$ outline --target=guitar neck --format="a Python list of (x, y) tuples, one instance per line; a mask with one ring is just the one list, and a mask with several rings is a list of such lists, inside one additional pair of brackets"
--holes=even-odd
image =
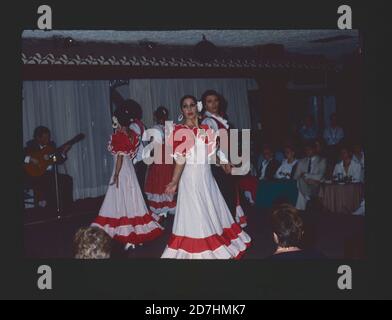
[(76, 143), (83, 139), (84, 137), (83, 133), (78, 135), (68, 141), (64, 143), (59, 147), (56, 149), (59, 150), (65, 146), (65, 145), (69, 145), (71, 146)]

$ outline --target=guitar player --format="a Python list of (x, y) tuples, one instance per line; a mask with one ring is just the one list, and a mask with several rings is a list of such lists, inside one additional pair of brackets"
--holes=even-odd
[[(51, 139), (51, 134), (49, 128), (42, 126), (40, 126), (34, 129), (34, 139), (27, 142), (24, 151), (24, 164), (38, 164), (38, 160), (31, 155), (45, 148), (50, 147), (52, 150), (56, 150), (56, 164), (63, 164), (67, 158), (67, 153), (71, 147), (71, 145), (64, 144), (58, 151), (55, 144)], [(27, 183), (33, 188), (38, 206), (40, 207), (57, 208), (56, 194), (55, 173), (53, 165), (49, 165), (41, 176), (31, 176), (26, 174)], [(61, 209), (66, 209), (73, 203), (73, 182), (72, 177), (66, 174), (62, 174), (58, 173), (59, 204)], [(49, 156), (45, 155), (45, 160), (48, 160)]]

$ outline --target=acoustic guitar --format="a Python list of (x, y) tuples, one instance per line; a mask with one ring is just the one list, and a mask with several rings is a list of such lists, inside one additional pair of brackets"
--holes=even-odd
[(56, 154), (60, 152), (62, 148), (66, 145), (72, 146), (74, 144), (84, 139), (85, 135), (81, 133), (65, 143), (61, 147), (55, 148), (52, 146), (46, 146), (41, 150), (29, 153), (27, 155), (37, 160), (39, 162), (36, 164), (32, 163), (24, 164), (24, 168), (26, 172), (29, 176), (36, 177), (42, 176), (46, 172), (47, 168), (55, 162), (56, 158)]

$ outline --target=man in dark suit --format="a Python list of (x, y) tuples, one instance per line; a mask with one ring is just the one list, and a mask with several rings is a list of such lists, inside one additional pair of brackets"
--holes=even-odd
[(273, 179), (276, 172), (280, 165), (279, 161), (275, 159), (273, 150), (272, 149), (269, 145), (264, 145), (263, 148), (262, 154), (263, 156), (258, 165), (258, 176), (259, 180), (269, 180)]
[[(26, 174), (26, 182), (33, 188), (37, 204), (41, 207), (57, 208), (57, 204), (55, 174), (54, 165), (49, 165), (42, 176), (33, 177)], [(47, 127), (39, 126), (34, 131), (34, 139), (27, 142), (24, 151), (24, 164), (37, 164), (39, 161), (32, 156), (33, 153), (39, 151), (48, 146), (56, 150), (56, 145), (50, 138), (50, 131)], [(69, 208), (73, 201), (73, 180), (69, 175), (57, 173), (58, 184), (59, 204), (61, 209)], [(63, 164), (67, 159), (66, 155), (71, 146), (65, 145), (55, 152), (57, 166), (58, 165)], [(49, 155), (45, 155), (45, 160), (49, 159)]]

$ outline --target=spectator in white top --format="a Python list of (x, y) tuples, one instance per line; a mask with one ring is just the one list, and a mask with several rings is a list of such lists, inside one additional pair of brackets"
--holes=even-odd
[(335, 165), (333, 173), (333, 180), (348, 180), (348, 182), (361, 182), (361, 168), (360, 164), (352, 159), (352, 152), (347, 147), (343, 146), (341, 149), (340, 154), (341, 161)]
[(298, 161), (295, 157), (295, 152), (293, 147), (289, 145), (287, 145), (284, 149), (284, 153), (285, 157), (282, 162), (275, 175), (275, 178), (280, 179), (292, 179), (295, 171), (295, 167)]

